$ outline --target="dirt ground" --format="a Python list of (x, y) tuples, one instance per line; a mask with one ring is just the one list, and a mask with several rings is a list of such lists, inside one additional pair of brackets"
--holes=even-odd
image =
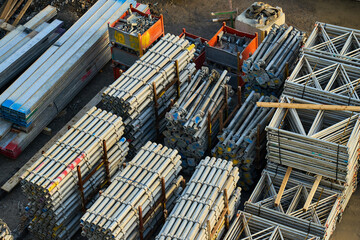
[[(319, 0), (315, 1), (311, 0), (268, 0), (269, 4), (282, 7), (286, 15), (286, 22), (296, 27), (309, 33), (316, 21), (325, 22), (360, 29), (360, 2), (355, 0)], [(147, 2), (153, 4), (155, 10), (164, 15), (165, 25), (165, 31), (170, 33), (179, 34), (183, 28), (192, 33), (209, 39), (220, 28), (220, 23), (211, 23), (210, 11), (222, 11), (229, 10), (229, 0), (150, 0)], [(102, 71), (91, 81), (53, 122), (49, 126), (52, 130), (52, 135), (54, 135), (101, 89), (105, 86), (109, 85), (113, 80), (112, 70), (110, 64), (107, 64)], [(0, 218), (5, 220), (17, 237), (24, 225), (23, 210), (27, 202), (19, 185), (11, 193), (4, 195), (0, 198)], [(347, 240), (360, 239), (360, 206), (360, 190), (358, 189), (353, 195), (344, 213), (342, 221), (337, 224), (337, 228), (332, 238), (335, 240)], [(51, 137), (41, 133), (28, 147), (17, 160), (13, 160), (0, 156), (0, 185), (8, 179), (40, 149)], [(28, 17), (35, 14), (37, 10), (41, 9), (51, 2), (59, 8), (58, 18), (65, 21), (65, 27), (70, 27), (73, 22), (81, 15), (81, 11), (75, 11), (71, 1), (45, 1), (40, 0), (35, 1), (28, 14)], [(240, 12), (250, 5), (254, 1), (246, 0), (233, 0), (233, 8), (238, 8)], [(18, 237), (18, 239), (32, 239), (30, 235)], [(78, 235), (74, 239), (80, 239)]]

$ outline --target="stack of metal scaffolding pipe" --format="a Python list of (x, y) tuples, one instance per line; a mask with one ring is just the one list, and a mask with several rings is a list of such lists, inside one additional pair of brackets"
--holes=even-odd
[(247, 213), (239, 210), (230, 228), (223, 239), (226, 240), (232, 240), (265, 239), (277, 239), (306, 240), (320, 240), (321, 238), (308, 233), (304, 231), (300, 231), (288, 226), (271, 221), (271, 219), (265, 219), (252, 214)]
[(265, 91), (269, 91), (269, 92), (278, 90), (282, 85), (286, 77), (285, 68), (291, 66), (295, 61), (298, 52), (304, 39), (304, 33), (290, 26), (282, 25), (280, 26), (274, 25), (269, 33), (251, 57), (244, 61), (242, 68), (242, 70), (245, 74), (244, 80), (247, 84), (246, 87), (252, 89), (259, 87)]
[[(96, 169), (96, 171), (83, 186), (84, 199), (91, 198), (93, 194), (97, 192), (99, 187), (104, 183), (105, 179), (112, 176), (120, 169), (128, 151), (128, 142), (122, 137), (124, 129), (123, 123), (121, 118), (109, 112), (93, 107), (76, 123), (47, 151), (32, 165), (22, 177), (22, 187), (23, 191), (30, 201), (26, 210), (32, 218), (29, 229), (39, 239), (66, 239), (71, 237), (81, 227), (78, 223), (81, 217), (82, 201), (81, 193), (78, 186), (79, 178), (77, 168), (81, 173), (81, 178), (85, 178), (89, 174)], [(107, 156), (107, 163), (102, 162), (105, 156)], [(108, 174), (105, 167), (107, 164)]]
[[(159, 201), (161, 201), (164, 191), (167, 197), (174, 195), (179, 187), (182, 177), (178, 177), (181, 167), (181, 158), (176, 150), (171, 149), (156, 143), (148, 142), (131, 161), (127, 163), (124, 169), (116, 175), (111, 185), (103, 192), (99, 198), (87, 211), (81, 219), (82, 231), (82, 235), (86, 236), (90, 239), (135, 239), (139, 237), (140, 221), (139, 211), (141, 207), (142, 216), (149, 215), (158, 215), (156, 208)], [(157, 223), (150, 219), (145, 225), (155, 228)], [(172, 202), (176, 199), (173, 197)]]
[(0, 239), (5, 240), (12, 240), (14, 239), (9, 228), (6, 223), (2, 220), (0, 218)]
[[(166, 88), (175, 80), (179, 77), (180, 83), (180, 93), (183, 84), (188, 80), (188, 75), (191, 75), (195, 70), (195, 64), (189, 64), (194, 55), (195, 50), (193, 45), (189, 45), (188, 41), (173, 35), (167, 34), (162, 38), (143, 56), (103, 92), (103, 101), (105, 106), (123, 117), (125, 125), (128, 126), (126, 130), (126, 135), (129, 140), (131, 145), (135, 150), (139, 150), (148, 140), (153, 140), (156, 138), (154, 100), (154, 84), (156, 89), (157, 94), (166, 89), (165, 95), (159, 96), (158, 103), (159, 113), (170, 105), (170, 100), (176, 97), (177, 93), (175, 85), (169, 89)], [(159, 124), (160, 128), (165, 125)]]
[(360, 66), (360, 48), (358, 39), (360, 38), (360, 30), (356, 29), (348, 28), (320, 22), (316, 22), (315, 26), (304, 46), (303, 51), (308, 54), (321, 58), (325, 58), (346, 64)]
[[(341, 201), (339, 192), (328, 187), (329, 181), (322, 180), (315, 191), (313, 191), (313, 183), (310, 176), (304, 179), (293, 180), (291, 174), (285, 186), (280, 202), (276, 204), (277, 195), (282, 185), (284, 175), (274, 173), (270, 173), (266, 170), (264, 170), (260, 179), (249, 199), (245, 204), (245, 212), (297, 230), (306, 233), (304, 237), (308, 234), (314, 235), (322, 239), (329, 239), (332, 233), (335, 229), (339, 214), (341, 210)], [(310, 195), (312, 198), (306, 210), (304, 208)], [(300, 175), (306, 175), (302, 173)], [(298, 175), (299, 173), (294, 173)], [(311, 178), (316, 179), (316, 177)]]
[[(229, 87), (227, 84), (229, 78), (226, 70), (220, 73), (215, 70), (210, 70), (206, 67), (202, 67), (193, 77), (179, 100), (166, 115), (167, 125), (167, 130), (164, 132), (166, 145), (178, 149), (180, 153), (189, 158), (194, 158), (199, 161), (204, 155), (208, 148), (209, 142), (208, 126), (209, 122), (208, 115), (211, 114), (211, 121), (215, 118), (224, 104), (229, 102)], [(219, 130), (219, 122), (217, 121), (215, 125), (211, 126), (210, 136), (214, 141)], [(224, 94), (227, 90), (228, 94)]]
[[(360, 130), (359, 120), (359, 115), (353, 112), (341, 111), (332, 111), (301, 109), (282, 109), (280, 108), (276, 110), (270, 124), (266, 127), (267, 133), (267, 157), (269, 161), (326, 177), (340, 182), (345, 185), (350, 185), (358, 168), (358, 154)], [(283, 95), (280, 101), (286, 103), (317, 103)]]
[(15, 77), (17, 76), (42, 54), (49, 47), (60, 37), (63, 31), (61, 28), (63, 22), (56, 19), (50, 23), (45, 22), (55, 16), (57, 12), (55, 7), (49, 6), (33, 17), (33, 21), (31, 20), (23, 26), (19, 26), (3, 38), (0, 41), (0, 87), (2, 87)]
[[(239, 176), (238, 168), (234, 167), (232, 163), (225, 160), (207, 157), (200, 162), (182, 194), (179, 198), (174, 208), (167, 219), (156, 239), (160, 240), (167, 239), (213, 239), (215, 235), (218, 239), (223, 235), (225, 227), (225, 221), (230, 221), (234, 215), (239, 204), (240, 200), (241, 189), (236, 187)], [(212, 237), (208, 234), (211, 232)]]
[(238, 166), (241, 172), (240, 176), (241, 179), (239, 183), (243, 189), (247, 189), (254, 183), (253, 181), (256, 177), (256, 164), (260, 166), (260, 162), (255, 163), (255, 161), (259, 156), (260, 151), (265, 148), (265, 144), (260, 138), (268, 123), (271, 119), (274, 109), (266, 108), (260, 108), (255, 105), (257, 101), (263, 102), (275, 101), (278, 99), (261, 96), (253, 91), (252, 91), (228, 125), (222, 132), (222, 134), (218, 135), (219, 143), (213, 148), (212, 153), (217, 157), (233, 161), (234, 164)]
[(286, 81), (284, 87), (284, 94), (311, 101), (315, 100), (320, 103), (326, 104), (343, 105), (360, 105), (360, 66), (355, 66), (340, 62), (336, 60), (313, 56), (310, 54), (304, 53), (300, 59), (289, 78)]

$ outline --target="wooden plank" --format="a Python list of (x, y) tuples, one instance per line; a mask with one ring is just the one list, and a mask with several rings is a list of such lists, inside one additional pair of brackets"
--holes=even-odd
[(12, 4), (13, 0), (8, 0), (6, 3), (6, 4), (0, 16), (1, 19), (4, 19), (8, 13), (11, 9), (10, 8)]
[(21, 11), (17, 17), (12, 25), (15, 26), (17, 25), (22, 18), (25, 13), (29, 7), (33, 0), (28, 0), (25, 5), (22, 9)]
[(13, 9), (15, 6), (17, 2), (17, 0), (13, 1), (9, 9), (9, 10), (4, 17), (6, 23), (8, 20), (11, 16), (10, 16), (13, 10)]
[(358, 106), (354, 106), (334, 105), (312, 104), (306, 104), (290, 103), (286, 103), (266, 102), (257, 102), (257, 106), (259, 107), (274, 108), (278, 108), (299, 109), (305, 109), (324, 110), (343, 111), (347, 111), (360, 112), (360, 107)]
[(274, 204), (276, 207), (279, 206), (279, 205), (281, 201), (282, 196), (287, 184), (287, 182), (291, 173), (292, 169), (292, 167), (288, 167), (284, 177), (278, 193)]
[(304, 205), (303, 210), (305, 212), (307, 211), (310, 205), (314, 195), (322, 178), (322, 176), (321, 175), (317, 175), (316, 179), (309, 194), (307, 199)]
[(12, 10), (9, 15), (5, 18), (5, 22), (8, 22), (9, 20), (14, 14), (21, 5), (22, 4), (24, 0), (20, 0)]
[(30, 169), (35, 162), (40, 158), (43, 152), (48, 150), (58, 139), (68, 131), (68, 125), (72, 125), (78, 121), (88, 110), (94, 106), (96, 106), (101, 100), (102, 92), (107, 88), (105, 87), (100, 91), (72, 118), (65, 126), (40, 149), (28, 162), (9, 179), (1, 188), (3, 190), (7, 192), (11, 192), (14, 187), (21, 181), (21, 177), (26, 171), (26, 170)]

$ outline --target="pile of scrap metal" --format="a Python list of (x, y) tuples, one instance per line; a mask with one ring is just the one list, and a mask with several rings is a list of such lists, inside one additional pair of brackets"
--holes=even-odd
[[(227, 84), (229, 77), (226, 70), (220, 73), (214, 69), (210, 71), (208, 67), (204, 67), (192, 77), (189, 84), (180, 98), (166, 115), (167, 124), (167, 128), (164, 132), (166, 145), (179, 150), (181, 154), (185, 156), (189, 165), (195, 167), (197, 161), (203, 157), (210, 146), (215, 140), (220, 127), (219, 120), (212, 124), (213, 119), (217, 116), (224, 105), (230, 102), (229, 98), (231, 87)], [(208, 128), (210, 123), (211, 129)]]
[[(112, 0), (108, 1), (104, 0), (100, 0), (90, 9), (68, 30), (11, 85), (0, 95), (1, 111), (1, 116), (3, 119), (0, 124), (1, 128), (1, 133), (5, 134), (0, 141), (0, 152), (9, 157), (16, 158), (31, 142), (55, 117), (97, 73), (111, 58), (111, 53), (108, 46), (109, 42), (107, 28), (107, 23), (114, 21), (120, 16), (129, 8), (130, 4), (135, 4), (134, 0), (120, 1)], [(10, 131), (12, 127), (16, 127), (22, 131)]]
[(239, 184), (244, 190), (248, 190), (253, 185), (254, 181), (257, 177), (257, 173), (264, 165), (264, 161), (262, 161), (261, 154), (266, 146), (266, 139), (264, 136), (264, 131), (274, 112), (274, 109), (266, 108), (260, 108), (256, 106), (256, 102), (261, 102), (278, 101), (274, 98), (266, 97), (252, 91), (235, 115), (227, 127), (223, 129), (221, 134), (218, 135), (219, 143), (213, 148), (212, 153), (214, 156), (232, 161), (241, 170)]
[(257, 24), (262, 25), (267, 25), (272, 21), (273, 21), (278, 18), (283, 13), (282, 8), (278, 7), (273, 7), (268, 4), (266, 4), (262, 2), (254, 2), (245, 12), (246, 19), (247, 18), (256, 20)]
[(30, 65), (60, 37), (64, 30), (61, 29), (62, 21), (56, 19), (50, 23), (46, 23), (57, 14), (56, 7), (48, 6), (36, 15), (24, 25), (20, 25), (13, 30), (0, 40), (0, 88), (19, 75)]
[(282, 25), (280, 26), (274, 25), (270, 32), (259, 46), (252, 56), (243, 62), (242, 70), (245, 75), (242, 79), (246, 82), (245, 87), (249, 92), (254, 90), (263, 94), (267, 95), (271, 94), (277, 96), (288, 74), (289, 70), (295, 62), (304, 39), (305, 34), (291, 26)]
[(166, 121), (161, 115), (166, 112), (168, 108), (172, 103), (171, 99), (176, 99), (183, 95), (185, 90), (190, 83), (188, 81), (189, 77), (195, 70), (195, 63), (190, 63), (194, 55), (195, 50), (194, 45), (189, 45), (188, 41), (173, 35), (167, 34), (162, 38), (142, 57), (103, 92), (103, 101), (105, 107), (112, 110), (124, 119), (126, 127), (125, 136), (130, 142), (130, 156), (134, 156), (137, 152), (146, 142), (155, 140), (165, 128)]
[(92, 239), (142, 239), (145, 237), (149, 237), (154, 230), (159, 227), (159, 223), (171, 208), (182, 189), (181, 184), (183, 181), (183, 177), (178, 175), (181, 169), (181, 158), (177, 151), (155, 143), (148, 142), (130, 162), (126, 163), (126, 167), (116, 175), (111, 184), (107, 189), (103, 191), (100, 197), (84, 215), (81, 220), (82, 230), (82, 235)]
[(237, 187), (237, 182), (239, 178), (239, 173), (238, 168), (233, 166), (232, 162), (220, 159), (207, 157), (200, 162), (180, 197), (178, 199), (176, 204), (156, 238), (157, 240), (172, 239), (221, 239), (225, 231), (225, 228), (229, 226), (229, 223), (235, 214), (240, 202), (241, 188)]
[(9, 228), (5, 222), (1, 219), (0, 220), (0, 239), (3, 240), (12, 240), (14, 239)]
[(104, 110), (93, 107), (76, 123), (47, 151), (32, 165), (22, 177), (22, 189), (30, 201), (26, 209), (31, 219), (29, 229), (37, 239), (70, 239), (80, 228), (79, 222), (82, 215), (81, 211), (90, 206), (94, 196), (105, 183), (109, 182), (122, 165), (128, 152), (128, 143), (122, 136), (124, 129), (123, 123), (121, 118)]

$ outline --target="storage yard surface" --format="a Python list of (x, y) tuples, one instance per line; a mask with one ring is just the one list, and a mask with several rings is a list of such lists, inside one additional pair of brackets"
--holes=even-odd
[[(300, 29), (310, 33), (316, 21), (324, 22), (357, 29), (360, 29), (360, 2), (355, 0), (321, 0), (317, 1), (305, 0), (283, 0), (281, 1), (266, 1), (269, 4), (282, 7), (286, 15), (286, 22)], [(151, 3), (156, 14), (160, 13), (164, 15), (165, 31), (179, 35), (183, 27), (189, 32), (203, 37), (210, 38), (219, 29), (220, 24), (211, 22), (210, 12), (215, 11), (224, 11), (228, 9), (228, 0), (169, 0), (167, 1), (148, 1), (145, 3)], [(113, 71), (109, 62), (103, 69), (75, 98), (59, 115), (48, 127), (52, 129), (51, 136), (43, 134), (39, 135), (26, 149), (17, 160), (13, 160), (0, 156), (0, 181), (1, 185), (6, 181), (36, 153), (85, 105), (104, 87), (113, 82)], [(1, 195), (0, 200), (0, 218), (4, 220), (9, 226), (15, 235), (20, 233), (23, 228), (24, 218), (24, 209), (27, 201), (21, 190), (20, 184), (10, 193)], [(332, 238), (338, 240), (347, 239), (360, 239), (360, 191), (358, 188), (353, 195), (345, 211), (341, 222), (337, 224), (337, 228)], [(77, 19), (77, 13), (68, 11), (72, 8), (64, 4), (62, 6), (58, 5), (60, 9), (57, 18), (64, 21), (67, 28)], [(240, 13), (254, 2), (252, 1), (242, 0), (233, 0), (233, 8), (238, 8)], [(36, 9), (41, 9), (47, 5), (49, 1), (34, 1)], [(249, 196), (242, 192), (242, 200), (245, 200)], [(31, 236), (26, 236), (20, 239), (31, 239)], [(54, 1), (56, 6), (58, 1)]]

